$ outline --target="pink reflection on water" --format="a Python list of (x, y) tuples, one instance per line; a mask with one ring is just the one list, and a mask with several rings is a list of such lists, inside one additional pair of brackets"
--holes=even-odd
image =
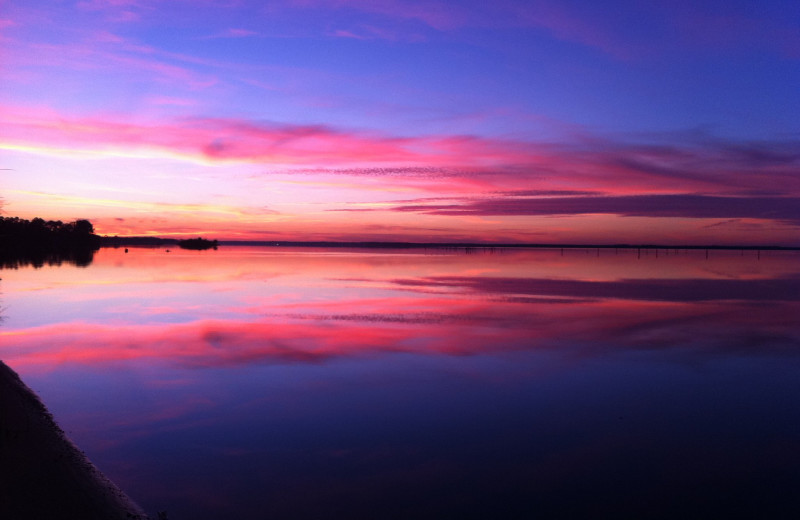
[[(574, 485), (573, 477), (630, 460), (658, 467), (666, 445), (684, 463), (700, 460), (709, 468), (705, 439), (727, 435), (732, 424), (743, 424), (739, 403), (778, 407), (768, 417), (782, 418), (790, 407), (778, 399), (758, 400), (751, 388), (771, 389), (773, 368), (785, 364), (790, 383), (793, 353), (800, 345), (797, 255), (720, 253), (689, 252), (637, 255), (635, 251), (452, 251), (369, 251), (224, 248), (214, 252), (100, 250), (95, 263), (85, 269), (65, 267), (2, 272), (3, 304), (7, 318), (0, 327), (0, 355), (40, 392), (76, 441), (121, 485), (154, 504), (192, 504), (199, 509), (259, 508), (284, 501), (285, 511), (298, 506), (312, 490), (362, 497), (372, 481), (374, 496), (402, 487), (422, 494), (469, 475), (483, 494), (487, 470), (511, 484), (530, 483), (521, 493), (526, 501), (534, 489)], [(709, 417), (733, 409), (710, 431), (686, 436), (687, 417)], [(773, 437), (749, 450), (761, 457)], [(718, 460), (734, 458), (741, 451), (738, 443)], [(326, 477), (332, 467), (351, 474)], [(700, 447), (687, 456), (685, 444)], [(677, 482), (687, 475), (673, 471)]]
[(711, 342), (756, 322), (790, 343), (798, 338), (790, 325), (800, 299), (797, 255), (776, 253), (760, 258), (716, 251), (710, 261), (697, 252), (650, 253), (644, 261), (635, 251), (538, 251), (420, 252), (229, 248), (215, 252), (165, 251), (159, 249), (101, 250), (90, 269), (60, 268), (8, 271), (3, 280), (12, 317), (0, 331), (3, 360), (22, 370), (47, 370), (64, 363), (93, 364), (147, 360), (187, 367), (209, 367), (253, 363), (317, 363), (333, 358), (404, 352), (427, 354), (474, 355), (510, 350), (546, 348), (614, 339), (617, 345), (667, 345), (690, 337)]
[[(13, 338), (14, 345), (5, 355), (16, 364), (55, 364), (67, 362), (92, 363), (148, 358), (195, 366), (246, 363), (260, 360), (278, 362), (318, 362), (330, 357), (364, 354), (374, 351), (404, 351), (466, 353), (497, 349), (499, 345), (514, 345), (522, 339), (532, 343), (534, 339), (553, 332), (546, 324), (570, 318), (584, 324), (592, 322), (584, 313), (574, 310), (568, 314), (501, 315), (493, 304), (491, 312), (480, 313), (472, 301), (450, 300), (448, 312), (439, 314), (405, 313), (406, 308), (370, 307), (370, 314), (359, 312), (341, 314), (341, 305), (335, 302), (332, 310), (325, 313), (322, 305), (317, 304), (305, 314), (292, 313), (283, 317), (275, 316), (268, 321), (200, 321), (178, 324), (155, 324), (116, 326), (82, 323), (57, 324), (6, 334), (7, 339)], [(593, 314), (606, 323), (606, 313), (597, 308)], [(350, 302), (351, 307), (358, 307), (357, 302)], [(501, 303), (499, 307), (515, 307)]]

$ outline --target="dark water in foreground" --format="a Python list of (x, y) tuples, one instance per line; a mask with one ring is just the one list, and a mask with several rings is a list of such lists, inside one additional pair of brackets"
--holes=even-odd
[(680, 252), (592, 251), (363, 251), (229, 247), (213, 252), (100, 249), (90, 266), (30, 267), (0, 271), (4, 322), (0, 323), (0, 357), (37, 391), (70, 436), (105, 473), (152, 514), (167, 509), (170, 520), (239, 518), (405, 518), (724, 517), (795, 518), (800, 510), (800, 253), (711, 252)]

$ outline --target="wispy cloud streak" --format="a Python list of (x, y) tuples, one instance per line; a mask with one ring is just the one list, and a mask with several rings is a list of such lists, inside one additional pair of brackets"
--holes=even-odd
[[(0, 123), (4, 127), (0, 147), (36, 153), (87, 154), (134, 156), (168, 156), (204, 163), (229, 162), (290, 165), (295, 172), (429, 179), (449, 179), (453, 184), (474, 182), (473, 191), (503, 191), (578, 192), (597, 191), (612, 194), (644, 194), (705, 193), (733, 195), (750, 194), (767, 186), (780, 186), (784, 195), (800, 195), (800, 143), (793, 141), (727, 141), (706, 136), (689, 145), (681, 141), (664, 143), (668, 136), (654, 137), (655, 144), (643, 144), (586, 136), (573, 143), (558, 144), (458, 135), (398, 136), (342, 129), (326, 125), (301, 125), (228, 118), (191, 118), (134, 122), (106, 116), (85, 117), (65, 115), (57, 111), (5, 106), (0, 111)], [(694, 213), (720, 217), (735, 217), (761, 214), (765, 201), (757, 198), (735, 213), (725, 208), (737, 200), (683, 196), (678, 198), (564, 199), (558, 202), (573, 207), (565, 213), (607, 212), (607, 204), (621, 204), (623, 214), (639, 214), (636, 204), (677, 205)], [(545, 207), (544, 213), (553, 213), (553, 200), (539, 206), (528, 200), (511, 198), (499, 205), (492, 201), (477, 202), (465, 208), (403, 208), (410, 210), (494, 214), (540, 214), (538, 207)], [(778, 218), (796, 219), (787, 199), (776, 201)], [(669, 213), (666, 207), (654, 213)]]
[(777, 220), (800, 225), (800, 197), (733, 197), (686, 194), (670, 195), (590, 196), (571, 197), (509, 198), (494, 198), (478, 200), (467, 200), (457, 204), (422, 204), (397, 206), (392, 210), (403, 212), (418, 212), (439, 215), (551, 215), (610, 214), (626, 216), (694, 218), (747, 218)]

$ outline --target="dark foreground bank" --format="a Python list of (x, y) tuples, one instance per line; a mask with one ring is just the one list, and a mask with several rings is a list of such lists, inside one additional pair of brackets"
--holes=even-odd
[(7, 365), (0, 361), (0, 469), (0, 519), (107, 519), (144, 520), (148, 518), (137, 505), (99, 471), (75, 445), (69, 440), (40, 400)]

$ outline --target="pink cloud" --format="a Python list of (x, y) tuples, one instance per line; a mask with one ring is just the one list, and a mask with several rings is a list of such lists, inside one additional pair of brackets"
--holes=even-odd
[(577, 13), (569, 10), (563, 2), (541, 1), (519, 3), (513, 2), (506, 2), (501, 4), (506, 10), (504, 20), (500, 21), (501, 25), (519, 26), (544, 29), (556, 38), (565, 41), (574, 42), (598, 49), (611, 56), (621, 59), (629, 59), (641, 53), (642, 49), (640, 45), (626, 41), (621, 31), (612, 29), (603, 16), (587, 16), (587, 13)]
[[(596, 21), (587, 21), (587, 17), (571, 12), (560, 3), (545, 1), (526, 2), (506, 1), (493, 2), (491, 6), (462, 6), (452, 2), (413, 2), (397, 0), (296, 0), (292, 3), (298, 7), (351, 9), (399, 21), (416, 21), (438, 31), (450, 31), (473, 27), (503, 29), (517, 27), (545, 29), (558, 39), (575, 42), (597, 48), (615, 57), (627, 58), (637, 51), (637, 45), (625, 43), (616, 31)], [(397, 31), (391, 31), (384, 27), (368, 36), (395, 40), (399, 39)], [(351, 30), (339, 30), (334, 35), (345, 37), (366, 38), (362, 33)]]
[(500, 157), (504, 148), (507, 159), (525, 153), (512, 150), (516, 146), (474, 139), (442, 138), (401, 138), (342, 131), (323, 126), (267, 124), (258, 124), (244, 120), (222, 119), (191, 119), (143, 124), (108, 118), (69, 117), (52, 112), (4, 107), (0, 118), (6, 129), (3, 141), (6, 145), (17, 145), (32, 149), (64, 149), (103, 152), (114, 150), (122, 153), (150, 149), (204, 161), (239, 161), (243, 162), (305, 164), (324, 163), (340, 164), (355, 163), (432, 163), (462, 160), (478, 164)]
[(4, 130), (0, 145), (32, 153), (125, 155), (167, 157), (206, 163), (225, 162), (280, 165), (296, 173), (309, 172), (399, 179), (450, 194), (522, 190), (562, 191), (567, 190), (598, 191), (616, 195), (672, 194), (680, 193), (756, 195), (766, 186), (779, 186), (781, 196), (800, 195), (800, 154), (796, 153), (797, 142), (741, 142), (698, 138), (692, 143), (633, 144), (606, 139), (588, 138), (579, 143), (558, 145), (470, 136), (443, 135), (400, 137), (344, 130), (322, 125), (298, 125), (255, 122), (241, 119), (199, 118), (142, 122), (107, 116), (82, 117), (62, 114), (52, 110), (3, 106), (0, 111), (0, 122)]
[(259, 35), (259, 33), (255, 31), (245, 29), (237, 28), (231, 28), (225, 33), (231, 37), (246, 37)]
[(79, 8), (91, 10), (114, 9), (119, 8), (140, 7), (142, 4), (141, 0), (84, 0), (86, 1), (81, 1), (76, 4)]
[(124, 38), (116, 34), (112, 33), (108, 31), (99, 31), (94, 33), (91, 40), (101, 43), (113, 43), (117, 44), (127, 42)]
[(141, 18), (137, 11), (147, 8), (144, 2), (140, 0), (85, 0), (77, 2), (76, 7), (83, 10), (90, 11), (97, 11), (105, 13), (111, 21), (120, 22), (132, 22), (137, 21)]
[(137, 45), (115, 34), (104, 31), (90, 35), (86, 43), (64, 44), (49, 44), (41, 43), (22, 45), (17, 41), (4, 58), (9, 70), (23, 70), (38, 71), (44, 68), (75, 71), (101, 71), (105, 75), (119, 75), (130, 81), (137, 78), (143, 82), (153, 81), (174, 84), (193, 89), (202, 89), (216, 84), (220, 81), (214, 75), (196, 70), (185, 64), (206, 65), (209, 64), (196, 58), (161, 52), (146, 46)]
[(348, 29), (338, 29), (330, 32), (328, 35), (336, 38), (342, 38), (360, 40), (383, 40), (413, 42), (422, 42), (426, 39), (421, 33), (397, 30), (391, 29), (374, 25), (363, 24), (359, 24)]
[(258, 36), (262, 35), (259, 32), (241, 28), (230, 28), (226, 30), (209, 36), (207, 36), (202, 39), (210, 39), (233, 38), (244, 38)]
[(368, 37), (356, 34), (350, 31), (344, 30), (337, 30), (332, 33), (333, 36), (342, 38), (361, 39), (368, 39)]
[(405, 20), (416, 20), (436, 29), (445, 30), (456, 28), (464, 25), (468, 17), (467, 13), (460, 7), (452, 2), (440, 2), (436, 1), (424, 2), (418, 2), (394, 0), (294, 0), (293, 4), (298, 7), (331, 8), (345, 8)]
[(189, 107), (198, 105), (198, 101), (194, 99), (185, 98), (170, 96), (163, 96), (157, 95), (146, 98), (146, 102), (155, 105)]
[[(705, 50), (763, 48), (794, 58), (800, 57), (800, 33), (794, 25), (785, 19), (767, 14), (754, 15), (753, 10), (737, 10), (737, 6), (728, 6), (722, 14), (716, 9), (691, 4), (669, 3), (634, 4), (624, 8), (619, 5), (595, 8), (591, 5), (579, 7), (551, 0), (497, 0), (488, 5), (462, 5), (452, 2), (419, 2), (395, 0), (293, 0), (294, 7), (329, 9), (349, 9), (380, 16), (395, 21), (415, 21), (438, 31), (451, 31), (467, 28), (489, 28), (499, 30), (511, 28), (539, 29), (548, 32), (554, 38), (591, 47), (617, 59), (627, 60), (663, 52), (668, 49), (688, 48)], [(398, 39), (397, 32), (384, 27), (371, 36)], [(365, 37), (362, 32), (349, 28), (333, 34), (344, 37)], [(647, 29), (649, 38), (642, 38), (642, 28), (636, 25), (645, 19), (651, 24)]]
[(141, 12), (148, 7), (138, 0), (87, 0), (76, 3), (76, 8), (86, 11), (101, 13), (106, 20), (115, 23), (133, 23), (141, 21)]

